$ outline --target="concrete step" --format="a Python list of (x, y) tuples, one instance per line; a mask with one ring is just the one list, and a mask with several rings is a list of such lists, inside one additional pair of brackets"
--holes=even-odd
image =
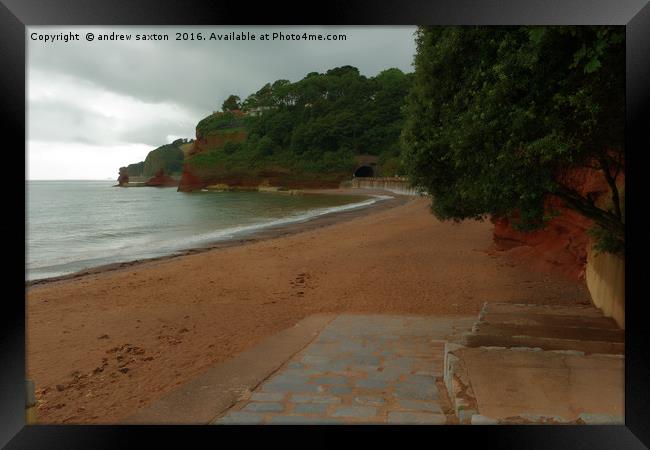
[(496, 323), (489, 321), (482, 321), (475, 324), (472, 330), (473, 334), (482, 335), (518, 336), (540, 337), (586, 341), (611, 342), (623, 343), (625, 338), (624, 330), (620, 329), (610, 329), (579, 327), (539, 325), (535, 326), (531, 325), (523, 325), (503, 323)]
[(569, 306), (543, 305), (528, 304), (486, 303), (479, 314), (479, 319), (474, 325), (471, 332), (464, 334), (461, 340), (462, 344), (469, 347), (519, 347), (540, 348), (546, 350), (573, 350), (589, 354), (597, 353), (608, 354), (623, 354), (625, 334), (612, 319), (604, 317), (600, 310), (592, 306), (573, 305)]
[(515, 313), (536, 314), (560, 316), (566, 316), (600, 318), (604, 317), (601, 311), (590, 305), (586, 306), (575, 305), (568, 306), (556, 305), (520, 304), (508, 303), (485, 303), (482, 313), (506, 313), (510, 314)]
[(511, 348), (515, 347), (538, 348), (545, 350), (572, 350), (589, 354), (616, 354), (620, 355), (624, 354), (624, 343), (620, 342), (611, 342), (589, 341), (570, 339), (516, 335), (511, 336), (492, 334), (482, 334), (466, 333), (461, 340), (462, 344), (468, 347), (498, 347)]
[(521, 424), (528, 423), (623, 424), (624, 388), (624, 330), (620, 329), (613, 320), (603, 316), (600, 310), (592, 306), (564, 306), (517, 304), (489, 304), (485, 303), (471, 331), (464, 334), (460, 340), (463, 345), (448, 344), (445, 349), (444, 382), (460, 423), (473, 424)]
[(623, 356), (591, 355), (529, 349), (468, 348), (455, 344), (448, 344), (445, 351), (445, 365), (444, 380), (452, 403), (461, 424), (519, 424), (530, 423), (561, 424), (624, 424), (624, 360)]
[(612, 318), (602, 316), (598, 317), (589, 317), (560, 315), (519, 312), (515, 313), (500, 313), (489, 311), (482, 316), (482, 321), (488, 323), (510, 324), (514, 325), (531, 326), (571, 327), (606, 329), (618, 330), (620, 328)]

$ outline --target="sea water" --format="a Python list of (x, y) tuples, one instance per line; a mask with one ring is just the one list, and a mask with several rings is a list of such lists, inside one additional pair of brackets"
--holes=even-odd
[(113, 187), (115, 181), (26, 181), (26, 280), (32, 280), (60, 276), (103, 265), (167, 255), (219, 241), (241, 238), (262, 229), (290, 223), (306, 221), (329, 213), (366, 206), (384, 198), (374, 197), (313, 194), (290, 195), (285, 193), (247, 192), (223, 192), (207, 191), (184, 193), (172, 188), (139, 187), (127, 188)]

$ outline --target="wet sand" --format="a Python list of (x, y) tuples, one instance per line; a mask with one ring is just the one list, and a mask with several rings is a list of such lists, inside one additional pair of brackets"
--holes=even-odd
[(477, 314), (484, 301), (519, 302), (553, 304), (582, 304), (590, 300), (585, 285), (553, 274), (535, 272), (494, 250), (491, 223), (470, 221), (459, 224), (437, 221), (430, 213), (428, 199), (398, 197), (371, 207), (288, 227), (283, 230), (271, 230), (240, 243), (129, 265), (29, 286), (27, 297), (27, 373), (36, 383), (39, 423), (115, 423), (179, 385), (199, 375), (208, 368), (249, 348), (264, 338), (283, 329), (314, 313), (372, 313), (428, 315)]

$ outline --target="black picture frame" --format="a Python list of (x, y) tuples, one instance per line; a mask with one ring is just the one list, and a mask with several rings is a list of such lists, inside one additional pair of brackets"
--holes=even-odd
[(626, 397), (624, 426), (552, 426), (322, 427), (278, 427), (122, 426), (67, 426), (25, 425), (25, 287), (24, 283), (25, 185), (25, 157), (18, 152), (5, 153), (4, 187), (9, 213), (4, 215), (5, 245), (11, 243), (10, 257), (5, 257), (2, 323), (0, 334), (2, 361), (0, 372), (0, 444), (12, 448), (120, 448), (137, 446), (137, 441), (161, 447), (196, 447), (201, 440), (211, 447), (224, 444), (222, 435), (229, 434), (243, 442), (253, 437), (264, 439), (290, 431), (291, 440), (300, 443), (306, 438), (318, 444), (340, 445), (342, 435), (356, 434), (368, 442), (396, 438), (405, 443), (424, 438), (424, 445), (440, 445), (440, 438), (449, 438), (458, 445), (471, 441), (488, 448), (538, 448), (633, 449), (650, 447), (650, 350), (642, 292), (644, 244), (640, 216), (642, 209), (643, 150), (650, 150), (648, 110), (650, 93), (650, 6), (645, 0), (467, 0), (423, 1), (391, 0), (379, 3), (373, 0), (344, 1), (334, 0), (320, 4), (281, 5), (274, 2), (255, 3), (230, 1), (146, 0), (133, 1), (119, 0), (0, 0), (0, 113), (7, 128), (4, 135), (5, 150), (25, 148), (26, 112), (25, 84), (26, 25), (184, 25), (267, 24), (272, 21), (283, 24), (394, 25), (430, 24), (541, 25), (626, 25), (627, 56), (626, 201), (628, 206), (626, 263)]

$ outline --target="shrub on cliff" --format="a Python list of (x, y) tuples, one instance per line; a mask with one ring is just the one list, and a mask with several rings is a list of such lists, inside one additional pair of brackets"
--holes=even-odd
[(223, 148), (223, 152), (228, 155), (241, 151), (243, 147), (242, 143), (236, 142), (228, 142), (224, 144)]
[(221, 113), (215, 113), (201, 120), (197, 125), (196, 129), (197, 133), (197, 137), (204, 137), (214, 131), (243, 126), (244, 123), (242, 115), (232, 111), (228, 111)]
[[(624, 28), (618, 27), (421, 27), (417, 30), (414, 86), (408, 98), (408, 117), (403, 132), (403, 162), (412, 181), (433, 196), (432, 211), (441, 219), (482, 218), (487, 215), (510, 217), (519, 229), (536, 229), (544, 226), (550, 215), (544, 208), (545, 198), (552, 194), (562, 199), (566, 205), (594, 221), (603, 232), (609, 249), (622, 249), (624, 245), (624, 222), (617, 182), (624, 169), (625, 65)], [(598, 207), (594, 199), (576, 190), (567, 174), (582, 166), (600, 171), (610, 188), (611, 207)]]

